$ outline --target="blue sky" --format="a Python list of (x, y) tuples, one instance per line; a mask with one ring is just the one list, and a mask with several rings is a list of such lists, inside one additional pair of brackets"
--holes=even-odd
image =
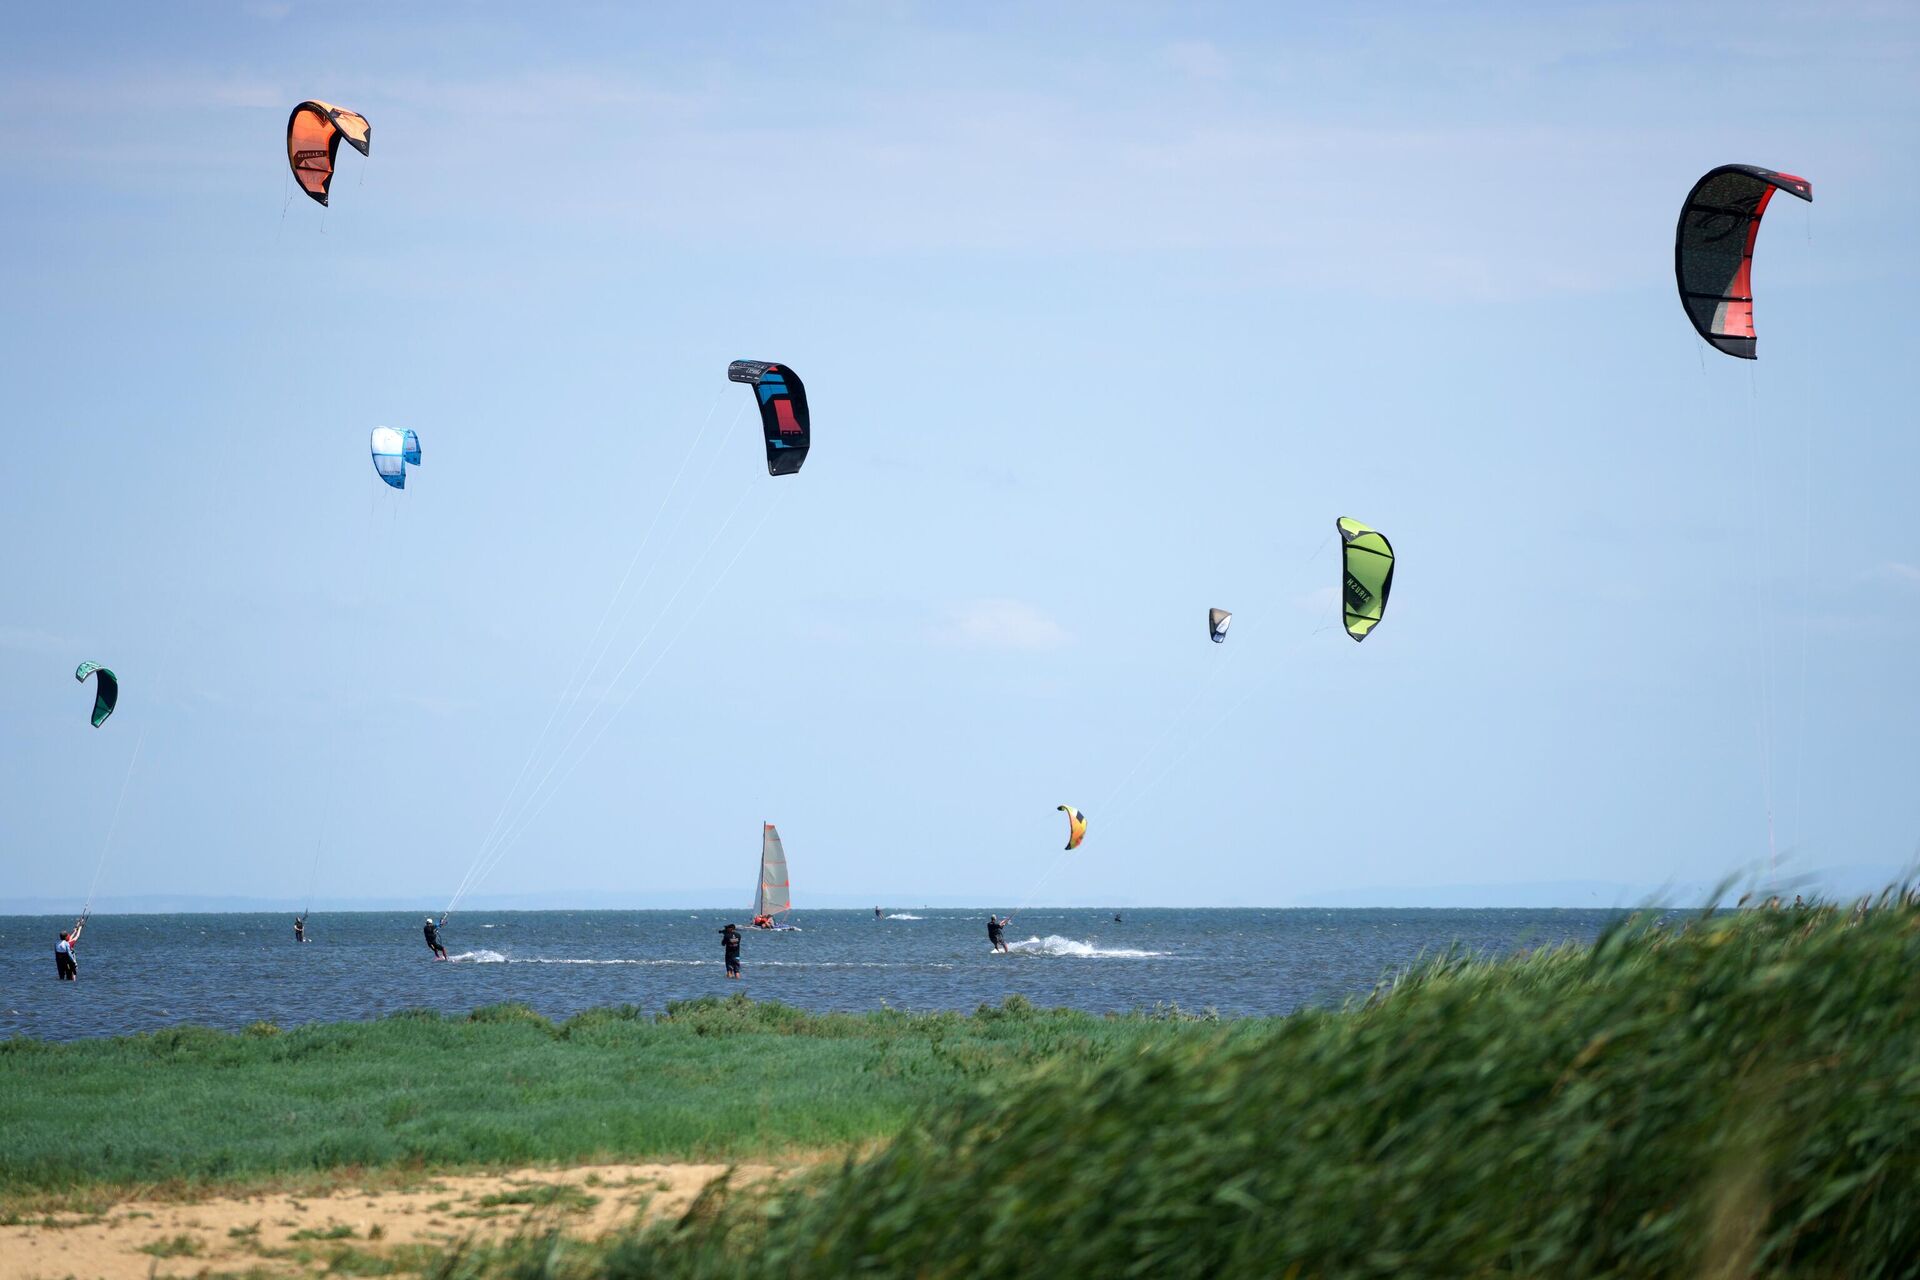
[[(316, 901), (451, 896), (504, 809), (512, 840), (481, 888), (603, 905), (716, 887), (745, 900), (763, 818), (786, 834), (798, 900), (1282, 904), (1361, 885), (1704, 882), (1766, 864), (1768, 804), (1785, 868), (1904, 864), (1920, 834), (1913, 651), (1920, 629), (1910, 365), (1919, 19), (1908, 6), (1388, 6), (1307, 12), (1266, 5), (568, 7), (253, 5), (47, 7), (19, 15), (0, 54), (0, 200), (8, 210), (6, 462), (0, 465), (0, 849), (9, 896), (81, 899), (113, 827), (101, 892), (302, 897), (317, 848)], [(1755, 365), (1707, 350), (1674, 299), (1670, 242), (1680, 200), (1700, 172), (1736, 160), (1808, 176), (1817, 203), (1776, 200), (1758, 242)], [(801, 476), (769, 479), (729, 359), (789, 362), (808, 382), (817, 436)], [(343, 153), (330, 210), (294, 193), (283, 154), (286, 111), (306, 96), (347, 104), (373, 121), (372, 158)], [(1401, 557), (1387, 621), (1360, 647), (1334, 628), (1337, 515), (1385, 530)], [(375, 424), (415, 428), (426, 456), (404, 495), (380, 486), (365, 453)], [(122, 711), (97, 733), (71, 669), (86, 658), (120, 671)], [(1061, 860), (1062, 800), (1088, 810), (1087, 845)], [(1210, 605), (1237, 613), (1226, 647), (1204, 639)], [(522, 767), (551, 781), (529, 804), (506, 796)]]

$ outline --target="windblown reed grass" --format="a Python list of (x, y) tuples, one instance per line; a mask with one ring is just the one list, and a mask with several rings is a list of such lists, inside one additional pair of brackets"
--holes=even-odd
[(442, 1277), (981, 1276), (1913, 1276), (1920, 1262), (1920, 912), (1890, 894), (1875, 911), (1736, 912), (1665, 924), (1643, 917), (1613, 928), (1591, 948), (1568, 946), (1503, 961), (1435, 957), (1343, 1012), (1308, 1012), (1241, 1036), (1205, 1029), (1140, 1044), (1137, 1052), (1066, 1057), (1005, 1090), (962, 1092), (928, 1108), (883, 1149), (771, 1191), (713, 1192), (681, 1220), (590, 1247), (553, 1237), (500, 1253), (467, 1252), (442, 1259)]

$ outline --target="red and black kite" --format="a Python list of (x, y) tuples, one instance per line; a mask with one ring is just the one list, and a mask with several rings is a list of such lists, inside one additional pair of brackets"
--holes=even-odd
[(288, 158), (294, 176), (306, 193), (323, 206), (327, 205), (338, 145), (343, 137), (364, 156), (369, 155), (371, 124), (360, 114), (317, 100), (308, 100), (299, 104), (290, 115), (287, 133)]
[(1752, 253), (1762, 217), (1775, 189), (1811, 203), (1811, 183), (1796, 176), (1747, 165), (1724, 165), (1707, 172), (1692, 188), (1681, 211), (1675, 241), (1675, 273), (1683, 306), (1699, 335), (1716, 348), (1738, 358), (1755, 359), (1751, 280)]

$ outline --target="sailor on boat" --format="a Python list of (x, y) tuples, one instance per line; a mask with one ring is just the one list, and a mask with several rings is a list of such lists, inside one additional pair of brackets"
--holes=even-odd
[(778, 916), (792, 909), (789, 872), (782, 842), (773, 824), (764, 823), (759, 875), (750, 922), (751, 927), (763, 931), (796, 932), (796, 925), (778, 923)]

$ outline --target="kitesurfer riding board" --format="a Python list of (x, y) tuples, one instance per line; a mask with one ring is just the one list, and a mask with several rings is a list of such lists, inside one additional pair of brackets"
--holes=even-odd
[(430, 949), (435, 959), (442, 960), (449, 959), (447, 952), (442, 943), (439, 934), (439, 927), (430, 915), (425, 920), (423, 932), (426, 944)]

